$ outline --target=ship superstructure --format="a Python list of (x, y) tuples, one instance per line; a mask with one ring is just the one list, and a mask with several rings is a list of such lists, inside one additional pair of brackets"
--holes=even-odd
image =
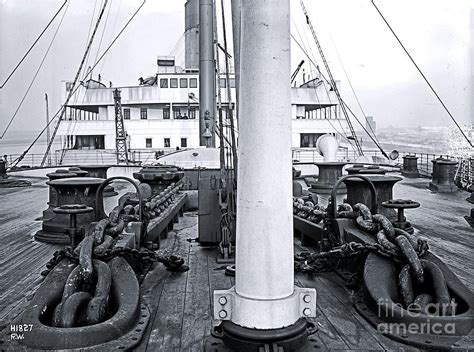
[[(116, 88), (120, 90), (129, 151), (167, 151), (185, 148), (195, 148), (200, 146), (199, 135), (199, 58), (198, 17), (196, 13), (198, 0), (187, 0), (185, 7), (185, 68), (178, 66), (174, 56), (157, 56), (157, 72), (151, 77), (139, 79), (140, 84), (116, 87), (92, 77), (79, 88), (66, 108), (65, 118), (59, 127), (58, 133), (62, 146), (68, 151), (63, 155), (66, 159), (77, 150), (90, 149), (108, 151), (115, 151), (115, 118), (113, 92)], [(291, 87), (292, 148), (316, 147), (317, 138), (326, 133), (338, 133), (345, 134), (348, 130), (346, 121), (340, 111), (340, 106), (336, 96), (330, 85), (318, 76), (307, 79), (301, 85)], [(229, 103), (235, 111), (236, 93), (234, 72), (230, 72), (228, 81), (224, 71), (216, 76), (216, 90), (220, 90), (221, 102), (224, 113), (228, 112)], [(66, 97), (72, 83), (63, 80), (61, 90)], [(230, 87), (230, 98), (228, 92), (227, 83)]]

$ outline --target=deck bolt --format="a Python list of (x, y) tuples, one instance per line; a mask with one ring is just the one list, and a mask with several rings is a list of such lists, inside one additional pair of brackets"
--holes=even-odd
[(310, 308), (306, 308), (303, 310), (303, 314), (306, 316), (309, 316), (311, 314), (311, 310)]
[(311, 296), (309, 295), (304, 295), (303, 300), (306, 304), (307, 303), (311, 302)]
[(222, 319), (226, 318), (227, 316), (227, 312), (225, 310), (221, 310), (219, 313), (219, 317)]
[(225, 296), (221, 296), (218, 301), (221, 305), (225, 305), (227, 302), (227, 298)]

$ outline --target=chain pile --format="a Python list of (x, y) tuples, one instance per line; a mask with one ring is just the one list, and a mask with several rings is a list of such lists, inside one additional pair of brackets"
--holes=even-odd
[[(172, 204), (183, 184), (181, 182), (177, 184), (173, 183), (170, 185), (157, 195), (145, 202), (143, 212), (143, 219), (146, 221), (150, 221), (150, 220), (159, 216)], [(135, 200), (127, 199), (124, 205), (124, 219), (127, 221), (138, 221), (139, 217), (139, 206)]]
[[(374, 235), (376, 239), (376, 243), (372, 245), (352, 242), (334, 248), (329, 252), (314, 253), (297, 256), (295, 265), (296, 271), (309, 272), (317, 272), (329, 270), (329, 267), (333, 267), (334, 262), (347, 257), (365, 255), (369, 252), (376, 252), (385, 257), (389, 257), (398, 262), (407, 262), (417, 277), (423, 277), (423, 268), (419, 259), (428, 251), (428, 245), (426, 239), (410, 234), (403, 230), (398, 228), (394, 228), (392, 224), (386, 217), (381, 214), (377, 214), (373, 215), (368, 207), (360, 202), (351, 207), (348, 203), (344, 203), (338, 206), (337, 217), (355, 219), (357, 226), (362, 230)], [(327, 210), (323, 207), (314, 204), (310, 201), (294, 197), (293, 202), (293, 212), (298, 216), (306, 219), (314, 223), (318, 223), (327, 218)]]
[[(137, 275), (141, 275), (145, 272), (144, 268), (149, 268), (153, 262), (163, 263), (168, 270), (176, 272), (188, 271), (189, 267), (184, 264), (184, 259), (169, 253), (159, 252), (159, 253), (143, 247), (138, 249), (118, 245), (119, 235), (126, 231), (127, 225), (132, 221), (138, 221), (140, 213), (139, 205), (132, 205), (125, 202), (124, 206), (116, 206), (110, 213), (108, 217), (90, 225), (83, 240), (75, 248), (69, 247), (55, 252), (52, 259), (46, 264), (46, 269), (40, 275), (47, 276), (51, 270), (65, 258), (67, 258), (76, 265), (66, 280), (61, 301), (56, 307), (53, 314), (52, 324), (56, 327), (69, 327), (96, 324), (107, 319), (111, 281), (111, 270), (109, 266), (117, 256), (123, 257), (135, 271)], [(166, 208), (172, 204), (181, 186), (172, 184), (162, 192), (145, 203), (143, 213), (146, 222), (162, 213)]]

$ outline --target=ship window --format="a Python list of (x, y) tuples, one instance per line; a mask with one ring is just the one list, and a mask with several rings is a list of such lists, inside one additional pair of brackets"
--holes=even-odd
[(164, 146), (165, 148), (169, 148), (170, 146), (170, 138), (164, 138)]
[(73, 88), (74, 87), (73, 82), (66, 82), (66, 91), (71, 91)]
[(197, 88), (197, 78), (190, 78), (190, 83), (189, 81), (190, 85), (189, 83), (190, 88)]
[(232, 88), (236, 88), (236, 82), (235, 78), (230, 78), (229, 83), (230, 87)]
[(189, 119), (195, 119), (196, 117), (196, 108), (191, 107), (191, 109), (190, 107), (188, 113), (189, 115)]
[(226, 79), (224, 78), (220, 78), (219, 81), (219, 87), (222, 88), (226, 88)]
[(146, 138), (146, 148), (152, 148), (152, 138)]
[(178, 79), (176, 78), (171, 78), (170, 81), (170, 88), (178, 88)]
[(168, 106), (167, 108), (163, 108), (163, 119), (170, 119), (170, 109)]
[(124, 119), (130, 119), (130, 109), (128, 108), (124, 108), (123, 111), (123, 115)]
[(143, 119), (147, 119), (147, 108), (140, 108), (140, 118)]
[(187, 88), (188, 84), (188, 82), (187, 78), (181, 78), (180, 81), (180, 88)]
[(181, 146), (182, 148), (186, 148), (187, 146), (187, 138), (181, 138)]
[(161, 78), (160, 81), (160, 88), (168, 88), (168, 79), (166, 78)]
[(181, 112), (179, 107), (173, 107), (173, 119), (182, 119)]

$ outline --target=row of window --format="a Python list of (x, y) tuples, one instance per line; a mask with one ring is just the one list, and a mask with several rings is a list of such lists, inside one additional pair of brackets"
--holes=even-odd
[[(173, 119), (195, 119), (196, 117), (196, 108), (190, 108), (186, 110), (188, 111), (181, 114), (181, 109), (179, 108), (173, 108)], [(170, 119), (170, 107), (166, 107), (162, 109), (162, 113), (163, 119)], [(148, 119), (147, 108), (140, 108), (140, 119)], [(130, 119), (131, 114), (130, 113), (130, 108), (124, 108), (123, 111), (123, 118), (126, 119)]]
[[(178, 78), (160, 78), (160, 88), (178, 88), (178, 82), (179, 80), (179, 88), (188, 88), (188, 78), (181, 78), (178, 80)], [(197, 88), (197, 78), (189, 78), (189, 88)], [(227, 84), (227, 80), (224, 78), (219, 78), (219, 88), (226, 88)], [(236, 86), (235, 79), (230, 77), (229, 82), (230, 88), (235, 88)]]
[[(153, 148), (152, 138), (146, 138), (145, 140), (146, 144), (146, 148)], [(164, 138), (164, 142), (163, 144), (165, 148), (169, 148), (171, 147), (170, 138)], [(180, 141), (180, 147), (185, 148), (187, 147), (187, 138), (181, 138)]]
[[(160, 81), (160, 88), (169, 88), (167, 87), (174, 88), (178, 88), (178, 78), (169, 78), (171, 79), (165, 78), (161, 78)], [(188, 78), (180, 78), (179, 81), (179, 87), (182, 88), (188, 88)], [(189, 81), (189, 88), (197, 88), (198, 82), (197, 83), (197, 78), (190, 78)]]

